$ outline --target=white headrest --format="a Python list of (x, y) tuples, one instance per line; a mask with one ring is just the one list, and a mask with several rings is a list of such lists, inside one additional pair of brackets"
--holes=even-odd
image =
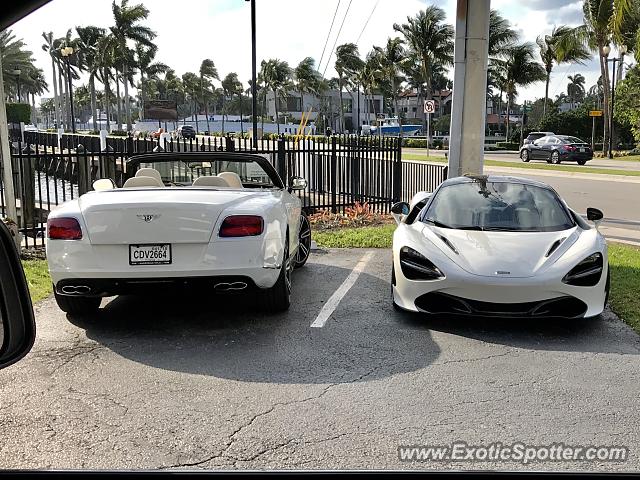
[(229, 187), (229, 185), (225, 179), (217, 176), (203, 176), (196, 178), (192, 184), (192, 186), (200, 186), (221, 187)]
[(130, 178), (124, 183), (123, 188), (153, 187), (164, 187), (163, 183), (157, 179), (153, 177), (137, 176), (139, 177), (134, 177)]
[(243, 188), (241, 177), (237, 173), (233, 172), (220, 172), (217, 176), (224, 179), (230, 187), (237, 188)]
[(162, 183), (162, 178), (160, 174), (156, 169), (150, 168), (140, 168), (136, 173), (135, 177), (142, 177), (140, 176), (148, 177), (152, 177), (156, 179)]
[(104, 179), (99, 179), (93, 182), (92, 186), (95, 191), (102, 191), (115, 189), (116, 187), (112, 179), (108, 178), (102, 178)]

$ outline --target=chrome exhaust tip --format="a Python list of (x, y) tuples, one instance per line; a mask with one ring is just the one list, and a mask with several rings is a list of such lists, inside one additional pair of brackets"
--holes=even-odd
[(64, 286), (60, 289), (63, 294), (70, 295), (85, 295), (90, 293), (92, 289), (88, 286), (84, 285), (72, 286), (74, 285), (68, 285)]
[(234, 282), (230, 283), (226, 282), (222, 282), (214, 285), (214, 290), (219, 291), (235, 291), (244, 290), (248, 285), (244, 282)]

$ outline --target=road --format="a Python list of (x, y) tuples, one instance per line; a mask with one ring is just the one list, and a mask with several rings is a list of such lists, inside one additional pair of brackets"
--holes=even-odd
[[(335, 469), (370, 468), (629, 470), (640, 469), (639, 439), (640, 338), (611, 313), (590, 321), (519, 322), (433, 318), (393, 311), (389, 299), (390, 251), (378, 250), (322, 328), (310, 327), (325, 304), (365, 254), (361, 249), (313, 253), (308, 265), (294, 274), (294, 299), (290, 312), (268, 318), (235, 299), (208, 299), (119, 298), (110, 302), (94, 318), (66, 318), (49, 298), (37, 307), (38, 337), (33, 350), (22, 362), (0, 372), (0, 468), (46, 468)], [(568, 445), (628, 445), (632, 454), (626, 463), (542, 462), (525, 467), (517, 463), (465, 462), (400, 463), (396, 452), (399, 445), (438, 445), (461, 440), (472, 444), (520, 441), (536, 445), (562, 442)]]

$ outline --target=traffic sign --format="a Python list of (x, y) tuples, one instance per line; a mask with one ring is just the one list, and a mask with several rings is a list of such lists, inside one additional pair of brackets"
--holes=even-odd
[(435, 112), (435, 101), (433, 100), (425, 100), (424, 103), (424, 113), (430, 114)]
[(603, 115), (603, 111), (601, 110), (593, 110), (589, 112), (589, 116), (594, 117), (599, 117)]

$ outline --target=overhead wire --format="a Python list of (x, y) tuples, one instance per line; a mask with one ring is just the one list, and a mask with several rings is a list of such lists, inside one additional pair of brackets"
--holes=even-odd
[(356, 43), (357, 46), (359, 42), (374, 12), (380, 0), (376, 0), (376, 2), (373, 7), (371, 12), (366, 21), (355, 43)]
[(325, 75), (328, 67), (332, 56), (335, 51), (336, 46), (341, 32), (345, 22), (350, 8), (353, 0), (350, 0), (346, 10), (341, 24), (337, 34), (332, 48), (328, 58), (327, 63), (323, 72), (323, 78)]
[(333, 17), (325, 42), (320, 59), (318, 63), (318, 67), (317, 70), (319, 71), (320, 66), (323, 60), (327, 45), (329, 40), (338, 11), (340, 6), (341, 0), (338, 0), (337, 6), (335, 11), (333, 15)]

